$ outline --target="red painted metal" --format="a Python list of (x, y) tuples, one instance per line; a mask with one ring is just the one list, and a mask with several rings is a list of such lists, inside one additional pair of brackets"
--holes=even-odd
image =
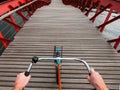
[[(21, 16), (24, 22), (25, 24), (28, 19), (24, 16), (24, 15), (22, 11), (22, 9), (16, 12), (19, 16)], [(22, 2), (20, 1), (18, 2), (21, 7), (22, 3)]]
[(112, 5), (111, 9), (116, 10), (114, 11), (120, 12), (120, 3), (115, 1), (116, 0), (100, 0), (101, 4), (101, 5), (105, 6), (109, 4), (113, 4)]
[[(97, 28), (100, 28), (100, 32), (103, 32), (104, 29), (106, 25), (107, 25), (115, 21), (116, 20), (120, 19), (120, 15), (110, 20), (109, 19), (113, 11), (119, 12), (120, 14), (120, 1), (118, 0), (63, 0), (63, 3), (67, 5), (72, 5), (73, 7), (73, 4), (77, 3), (77, 2), (74, 1), (78, 1), (78, 2), (78, 6), (76, 6), (84, 12), (85, 9), (88, 9), (86, 13), (85, 14), (87, 17), (93, 8), (97, 8), (96, 13), (95, 11), (95, 16), (94, 14), (90, 20), (92, 20), (93, 23), (98, 15), (99, 16), (103, 11), (104, 11), (109, 8), (110, 10), (108, 14), (105, 19), (101, 25), (97, 26)], [(117, 41), (114, 46), (115, 50), (118, 46), (119, 42)], [(104, 9), (101, 10), (101, 6), (105, 7), (104, 8)]]
[[(34, 0), (8, 0), (8, 1), (1, 3), (0, 4), (0, 16), (1, 16), (19, 7), (32, 1)], [(24, 15), (23, 10), (22, 12), (23, 9), (26, 10), (29, 16), (29, 17), (34, 13), (36, 9), (41, 7), (45, 5), (49, 5), (51, 2), (51, 0), (35, 0), (37, 1), (33, 3), (28, 6), (25, 7), (15, 12), (16, 13), (20, 16), (21, 16), (22, 20), (23, 18), (24, 23), (28, 20)], [(18, 25), (17, 24), (13, 15), (14, 14), (11, 14), (7, 17), (3, 18), (3, 22), (4, 21), (11, 25), (15, 27), (16, 32), (18, 32), (19, 31), (21, 27)], [(3, 37), (2, 33), (0, 33), (0, 40), (2, 43), (5, 49), (6, 48), (7, 48), (9, 42), (13, 41), (12, 40), (6, 39)]]
[(10, 15), (9, 17), (11, 20), (11, 21), (5, 18), (3, 20), (9, 24), (10, 24), (15, 27), (16, 32), (18, 32), (21, 27), (18, 25), (17, 25), (15, 20), (13, 16), (14, 15)]
[(19, 2), (22, 2), (20, 3), (24, 4), (32, 0), (11, 0), (6, 3), (4, 3), (0, 4), (0, 16), (12, 10), (11, 9), (11, 8), (8, 7), (11, 6), (14, 8), (16, 8), (20, 6)]
[[(103, 24), (105, 24), (107, 22), (108, 22), (109, 19), (113, 11), (111, 8), (110, 11), (107, 16)], [(103, 31), (105, 27), (106, 26), (103, 26), (100, 28), (100, 32), (104, 32)], [(106, 25), (107, 25), (108, 24), (106, 24)]]
[(82, 9), (81, 8), (82, 12), (84, 12), (84, 11), (87, 6), (89, 0), (86, 0), (86, 1)]
[(27, 11), (29, 18), (32, 14), (30, 12), (29, 8), (27, 7), (25, 7), (25, 10)]
[[(16, 12), (17, 14), (21, 16), (24, 22), (24, 23), (28, 20), (24, 15), (22, 11), (23, 10), (20, 10)], [(9, 7), (12, 11), (14, 8), (14, 6), (13, 8), (10, 4)], [(22, 3), (20, 2), (18, 2), (20, 5), (21, 7)], [(15, 21), (14, 19), (14, 23), (17, 23)]]
[(21, 16), (24, 22), (25, 24), (28, 19), (24, 16), (24, 15), (22, 11), (23, 10), (20, 10), (16, 13), (20, 16)]
[[(15, 9), (16, 8), (25, 4), (33, 0), (10, 0), (9, 2), (0, 4), (0, 15), (2, 15), (10, 11)], [(41, 0), (37, 0), (36, 3), (34, 3), (24, 8), (26, 9), (23, 9), (27, 11), (29, 16), (30, 16), (34, 13), (36, 9), (42, 6), (47, 5), (51, 3), (51, 0), (43, 0), (45, 1)], [(15, 20), (12, 14), (8, 17), (12, 20), (9, 20), (5, 18), (3, 20), (8, 23), (14, 26), (17, 33), (21, 27), (18, 25), (17, 25)], [(28, 20), (24, 15), (22, 11), (22, 9), (16, 12), (19, 16), (21, 16), (24, 22), (24, 23)], [(30, 13), (30, 9), (31, 11), (33, 13)], [(38, 5), (35, 5), (36, 4)]]
[(117, 20), (120, 19), (120, 15), (116, 17), (100, 25), (97, 27), (99, 28), (104, 26)]
[(107, 42), (111, 43), (115, 42), (114, 47), (116, 50), (117, 48), (120, 43), (120, 36), (116, 39), (110, 40)]
[(9, 43), (13, 40), (11, 40), (4, 38), (4, 37), (0, 31), (0, 40), (2, 43), (5, 49), (6, 48), (8, 47), (8, 43)]
[(78, 0), (78, 5), (79, 5), (78, 7), (81, 11), (83, 0)]
[[(10, 0), (3, 3), (0, 3), (0, 16), (2, 16), (4, 14), (8, 12), (11, 11), (11, 8), (8, 7), (11, 6), (14, 8), (20, 7), (21, 5), (23, 5), (34, 0)], [(38, 4), (40, 4), (41, 2), (44, 2), (44, 5), (47, 5), (51, 3), (51, 0), (38, 0), (36, 2), (38, 2)], [(40, 6), (40, 5), (39, 5)]]
[(116, 51), (119, 53), (120, 53), (120, 50)]
[(96, 17), (106, 10), (108, 8), (113, 7), (111, 6), (113, 5), (109, 4), (105, 7), (103, 8), (105, 9), (98, 11), (100, 12), (96, 12), (95, 15), (89, 20), (92, 20), (92, 23), (94, 21)]
[(31, 11), (33, 15), (34, 12), (33, 5), (30, 5)]
[(57, 68), (58, 72), (58, 90), (62, 90), (61, 80), (60, 67), (60, 66)]
[[(97, 9), (95, 13), (97, 14), (100, 10), (101, 5), (99, 3)], [(95, 16), (92, 20), (92, 22), (94, 22), (96, 18)]]
[(91, 11), (93, 7), (92, 4), (89, 9), (85, 14), (87, 17)]
[[(109, 20), (110, 17), (111, 16), (111, 14), (114, 9), (115, 11), (120, 12), (120, 9), (119, 6), (120, 6), (120, 3), (116, 2), (114, 0), (101, 0), (99, 1), (100, 3), (98, 4), (98, 9), (100, 6), (104, 6), (105, 7), (105, 9), (102, 11), (101, 12), (96, 11), (95, 15), (90, 20), (92, 20), (93, 23), (95, 19), (100, 13), (102, 13), (104, 10), (108, 8), (110, 8), (110, 11), (105, 20), (104, 23), (96, 27), (100, 28), (100, 32), (103, 32), (104, 29), (106, 25), (118, 19), (119, 17), (112, 19), (112, 20)], [(94, 0), (93, 0), (94, 1)], [(106, 6), (106, 7), (105, 7)], [(109, 21), (108, 20), (109, 20)]]
[(87, 17), (91, 11), (95, 6), (95, 4), (99, 4), (99, 1), (97, 0), (93, 1), (91, 1), (89, 9), (85, 14)]

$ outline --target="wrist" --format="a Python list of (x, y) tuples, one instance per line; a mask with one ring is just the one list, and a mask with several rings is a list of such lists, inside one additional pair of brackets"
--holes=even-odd
[(97, 86), (96, 89), (99, 90), (108, 90), (107, 86)]
[(12, 89), (15, 90), (22, 90), (24, 88), (18, 87), (20, 86), (16, 86)]

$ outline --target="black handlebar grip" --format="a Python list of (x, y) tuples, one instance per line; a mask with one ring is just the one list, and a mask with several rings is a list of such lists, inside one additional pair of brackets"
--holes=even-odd
[(89, 77), (91, 74), (92, 73), (89, 73)]
[(26, 71), (25, 72), (24, 76), (25, 74), (25, 76), (29, 76), (30, 72)]

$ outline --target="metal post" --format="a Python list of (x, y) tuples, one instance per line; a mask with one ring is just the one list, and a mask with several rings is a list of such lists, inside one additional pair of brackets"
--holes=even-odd
[[(95, 13), (96, 14), (99, 12), (101, 4), (100, 6), (100, 3), (98, 3), (98, 5), (97, 9)], [(92, 22), (94, 22), (96, 18), (95, 16), (92, 20)]]
[(86, 1), (82, 9), (82, 12), (84, 12), (86, 7), (87, 7), (88, 1), (89, 0), (86, 0)]
[(79, 8), (81, 11), (82, 7), (84, 0), (80, 0), (80, 4)]
[(85, 14), (87, 17), (91, 11), (93, 7), (93, 2), (91, 2), (89, 9)]

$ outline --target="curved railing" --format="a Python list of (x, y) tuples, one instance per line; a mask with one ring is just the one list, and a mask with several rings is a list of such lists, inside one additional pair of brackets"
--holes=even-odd
[[(21, 26), (17, 24), (17, 23), (13, 14), (16, 13), (21, 17), (23, 22), (25, 23), (28, 19), (25, 15), (24, 12), (26, 12), (29, 17), (34, 13), (36, 9), (41, 7), (45, 5), (47, 5), (51, 3), (51, 0), (7, 0), (7, 1), (0, 3), (0, 22), (1, 20), (14, 27), (16, 33), (17, 32), (20, 30)], [(102, 24), (97, 26), (100, 30), (100, 32), (103, 32), (106, 25), (107, 25), (119, 19), (120, 19), (120, 15), (119, 15), (115, 17), (110, 20), (109, 20), (111, 15), (113, 11), (116, 12), (120, 12), (120, 7), (119, 9), (120, 3), (120, 1), (118, 0), (63, 0), (63, 3), (67, 5), (71, 5), (78, 8), (83, 12), (85, 12), (85, 15), (88, 16), (93, 8), (96, 8), (96, 12), (95, 13), (90, 19), (93, 23), (95, 21), (98, 16), (108, 8), (109, 8), (109, 12), (104, 21)], [(13, 41), (9, 39), (6, 39), (2, 33), (1, 31), (0, 33), (0, 39), (1, 43), (5, 49), (6, 48), (7, 48), (9, 42)], [(118, 48), (120, 43), (120, 36), (119, 34), (118, 38), (116, 38), (112, 40), (108, 40), (109, 43), (114, 43), (114, 46), (113, 46), (119, 53), (120, 51)]]
[[(95, 13), (90, 19), (93, 23), (99, 15), (105, 11), (107, 10), (105, 9), (109, 9), (109, 11), (103, 23), (97, 26), (98, 30), (99, 28), (101, 33), (102, 32), (106, 29), (104, 29), (105, 27), (106, 26), (111, 23), (119, 19), (120, 19), (120, 15), (113, 17), (115, 18), (110, 19), (111, 14), (114, 12), (120, 13), (120, 1), (118, 0), (63, 0), (63, 3), (66, 5), (71, 5), (75, 7), (80, 9), (81, 11), (85, 13), (86, 16), (90, 16), (89, 15), (92, 9), (96, 9)], [(117, 48), (120, 47), (120, 36), (119, 34), (118, 38), (116, 38), (112, 40), (108, 40), (109, 43), (114, 43), (113, 47), (116, 49), (117, 49), (118, 52), (120, 52), (120, 50)]]
[[(36, 9), (41, 7), (45, 5), (49, 5), (51, 2), (51, 0), (7, 0), (7, 1), (0, 3), (0, 21), (7, 23), (4, 25), (5, 26), (9, 25), (8, 24), (14, 28), (16, 34), (20, 29), (21, 28), (22, 28), (17, 22), (15, 19), (16, 17), (15, 18), (14, 14), (17, 14), (22, 20), (24, 24), (28, 19), (36, 10)], [(0, 45), (1, 43), (3, 47), (6, 48), (8, 47), (8, 45), (12, 40), (9, 39), (4, 37), (4, 36), (3, 32), (0, 32)], [(1, 26), (3, 25), (0, 26), (4, 28), (3, 29), (2, 31), (5, 30), (6, 27)], [(27, 15), (24, 14), (27, 13)], [(20, 20), (19, 18), (18, 20)]]

